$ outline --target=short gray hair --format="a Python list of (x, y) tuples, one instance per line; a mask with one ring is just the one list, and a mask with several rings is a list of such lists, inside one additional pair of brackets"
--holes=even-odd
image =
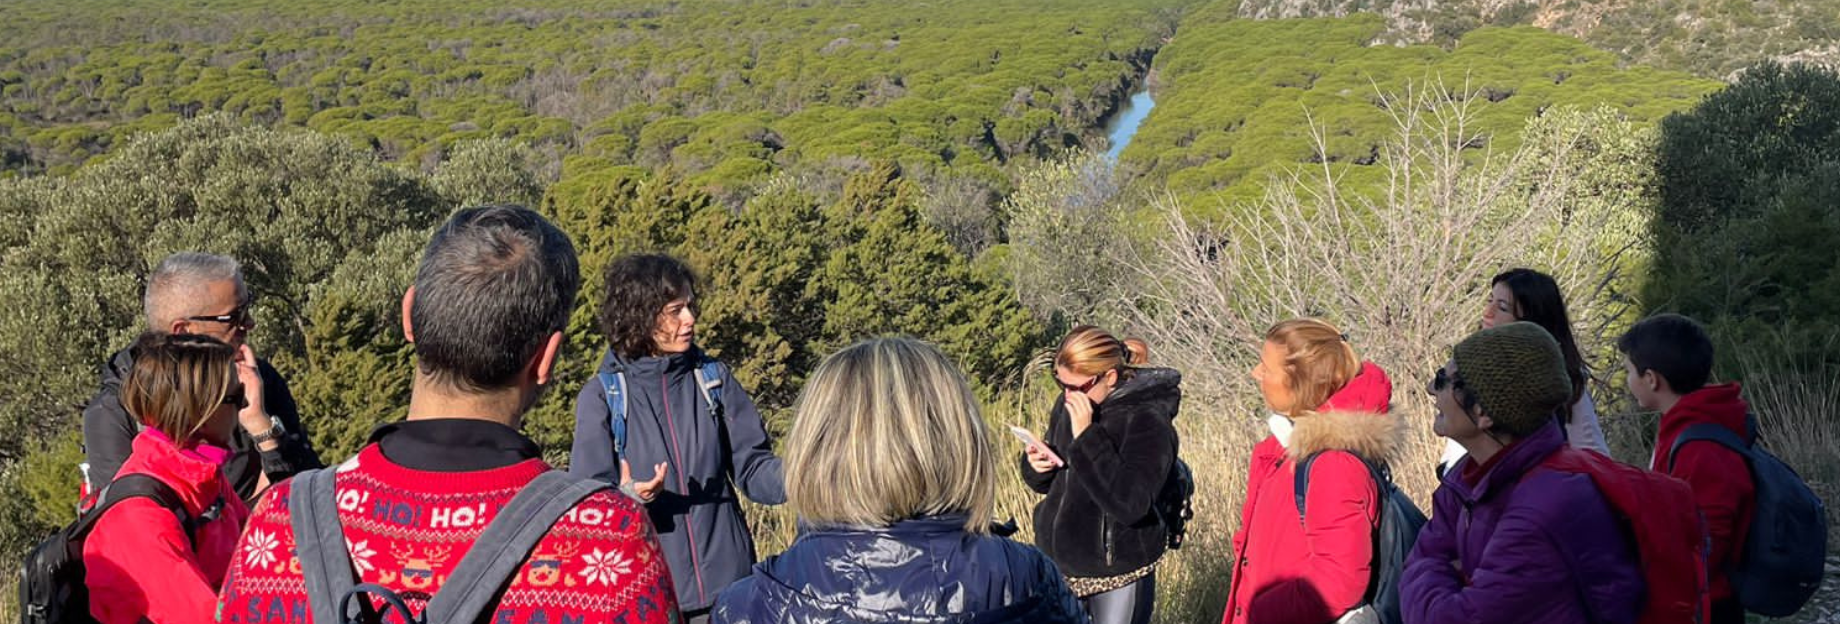
[(178, 252), (163, 258), (148, 277), (143, 304), (149, 331), (166, 331), (172, 322), (195, 313), (189, 306), (202, 297), (201, 291), (209, 284), (228, 280), (235, 282), (238, 300), (247, 300), (247, 290), (239, 263), (230, 257), (198, 252)]
[(440, 383), (471, 393), (505, 388), (551, 335), (566, 329), (581, 281), (576, 251), (567, 235), (534, 210), (514, 205), (491, 205), (460, 210), (436, 231), (426, 250), (415, 279), (415, 292), (409, 311), (419, 369)]

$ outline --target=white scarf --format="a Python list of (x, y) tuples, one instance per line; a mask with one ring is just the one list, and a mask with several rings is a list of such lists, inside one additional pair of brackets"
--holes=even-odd
[(1267, 419), (1268, 426), (1272, 434), (1279, 442), (1283, 448), (1288, 449), (1289, 444), (1289, 440), (1294, 429), (1294, 422), (1288, 417), (1273, 412)]

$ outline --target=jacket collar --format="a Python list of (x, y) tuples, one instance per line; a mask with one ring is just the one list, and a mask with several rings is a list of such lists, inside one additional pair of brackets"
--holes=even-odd
[(1547, 422), (1532, 434), (1502, 449), (1497, 457), (1491, 458), (1492, 467), (1472, 485), (1463, 475), (1464, 469), (1474, 463), (1474, 457), (1465, 456), (1457, 467), (1449, 471), (1442, 479), (1443, 485), (1451, 488), (1467, 502), (1472, 503), (1479, 502), (1520, 481), (1524, 475), (1566, 444), (1562, 430), (1556, 420)]
[(1172, 368), (1135, 368), (1130, 378), (1122, 383), (1101, 403), (1097, 405), (1095, 411), (1102, 413), (1115, 413), (1121, 410), (1141, 410), (1146, 413), (1158, 414), (1173, 420), (1179, 411), (1181, 374)]
[(1316, 411), (1306, 411), (1293, 421), (1286, 451), (1290, 459), (1296, 462), (1322, 451), (1337, 450), (1350, 452), (1370, 461), (1390, 462), (1398, 456), (1403, 447), (1406, 428), (1403, 418), (1390, 412), (1391, 382), (1383, 370), (1370, 362), (1364, 362), (1360, 372), (1332, 396)]
[(699, 347), (693, 344), (690, 349), (682, 353), (657, 356), (647, 356), (628, 358), (617, 353), (611, 349), (605, 350), (598, 370), (602, 372), (622, 372), (632, 375), (652, 376), (669, 372), (689, 370), (695, 362), (701, 361), (706, 357)]
[(961, 513), (955, 513), (902, 520), (886, 527), (861, 527), (834, 525), (801, 525), (801, 533), (808, 535), (886, 535), (896, 537), (924, 537), (965, 532), (965, 524), (969, 516)]
[(403, 467), (426, 472), (472, 472), (502, 468), (540, 457), (540, 447), (515, 429), (500, 423), (474, 419), (449, 418), (394, 422), (380, 426), (372, 432), (370, 439), (386, 459)]
[(114, 354), (104, 366), (101, 375), (103, 387), (112, 387), (119, 388), (132, 368), (133, 362), (131, 349), (122, 349)]
[(133, 439), (131, 453), (118, 475), (145, 474), (157, 479), (175, 491), (193, 516), (199, 515), (226, 495), (227, 485), (222, 472), (223, 463), (230, 451), (201, 443), (182, 449), (157, 430), (148, 427)]
[(1745, 439), (1749, 437), (1746, 419), (1750, 408), (1741, 396), (1741, 387), (1737, 382), (1706, 387), (1682, 396), (1673, 408), (1664, 413), (1659, 426), (1658, 440), (1671, 440), (1691, 425), (1709, 423), (1724, 426)]

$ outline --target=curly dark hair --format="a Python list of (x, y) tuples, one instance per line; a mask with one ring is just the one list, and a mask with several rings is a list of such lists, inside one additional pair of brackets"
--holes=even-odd
[(624, 358), (637, 358), (655, 354), (657, 347), (654, 337), (661, 311), (672, 301), (688, 298), (694, 314), (696, 309), (695, 292), (697, 277), (688, 265), (676, 258), (661, 254), (629, 254), (612, 260), (604, 269), (604, 286), (597, 317), (602, 333), (611, 349)]

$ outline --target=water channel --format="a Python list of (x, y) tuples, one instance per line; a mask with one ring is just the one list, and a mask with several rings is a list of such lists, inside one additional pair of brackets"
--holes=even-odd
[(1106, 154), (1107, 159), (1115, 162), (1123, 150), (1128, 145), (1155, 104), (1147, 87), (1132, 95), (1124, 105), (1106, 122), (1105, 127), (1110, 147)]

